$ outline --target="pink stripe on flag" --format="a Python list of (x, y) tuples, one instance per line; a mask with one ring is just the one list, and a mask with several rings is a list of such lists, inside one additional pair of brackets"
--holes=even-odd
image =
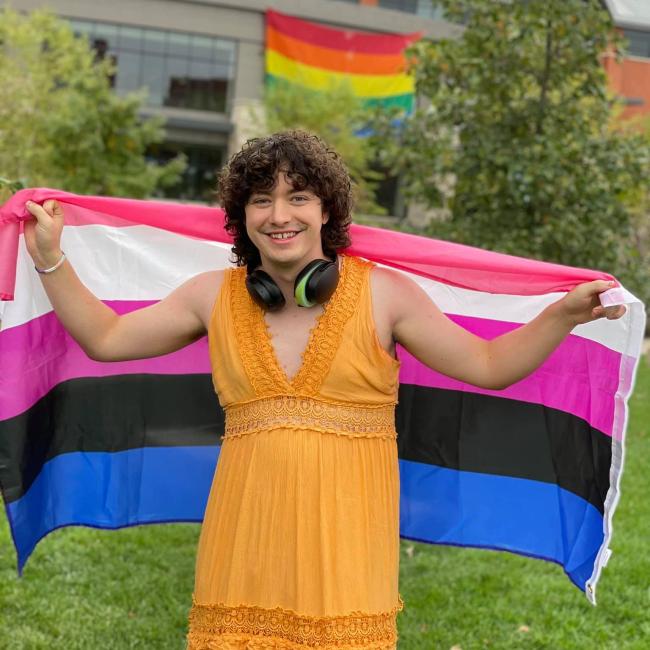
[[(610, 275), (597, 271), (580, 269), (507, 255), (414, 235), (353, 224), (351, 228), (352, 245), (345, 252), (447, 284), (495, 294), (533, 295), (570, 290), (579, 283), (599, 279), (614, 279)], [(145, 225), (205, 240), (230, 243), (231, 239), (224, 229), (224, 212), (218, 208), (151, 201), (85, 196), (44, 188), (22, 190), (14, 195), (0, 209), (0, 230), (5, 230), (0, 240), (0, 259), (4, 260), (0, 270), (0, 290), (6, 297), (13, 295), (13, 282), (9, 274), (15, 270), (18, 232), (14, 223), (32, 218), (24, 207), (28, 198), (40, 204), (49, 199), (57, 199), (63, 203), (69, 225), (86, 225), (94, 223), (119, 227), (127, 225)]]
[[(572, 414), (585, 420), (593, 427), (607, 435), (612, 435), (614, 421), (615, 397), (618, 390), (621, 355), (598, 343), (570, 334), (541, 367), (529, 376), (504, 390), (498, 391), (479, 388), (448, 377), (426, 367), (400, 346), (399, 357), (402, 363), (400, 371), (400, 383), (496, 396), (531, 403), (540, 404)], [(462, 316), (449, 315), (451, 319), (471, 332), (488, 340), (520, 326), (519, 324)]]
[(20, 224), (17, 222), (12, 222), (2, 223), (0, 220), (0, 300), (12, 300), (16, 277), (16, 262), (17, 256)]
[(364, 226), (353, 226), (351, 230), (352, 245), (346, 252), (447, 284), (492, 294), (533, 295), (571, 290), (578, 284), (598, 279), (614, 280), (613, 276), (599, 271), (562, 266), (557, 264), (513, 256), (445, 241), (431, 239), (411, 234)]
[[(23, 413), (58, 384), (71, 379), (90, 377), (104, 377), (129, 374), (160, 374), (165, 375), (211, 373), (207, 341), (205, 337), (178, 351), (167, 355), (148, 359), (107, 363), (90, 360), (64, 328), (53, 311), (19, 326), (0, 332), (0, 356), (2, 360), (2, 371), (0, 375), (0, 421)], [(156, 301), (106, 301), (105, 303), (121, 315), (149, 305)]]

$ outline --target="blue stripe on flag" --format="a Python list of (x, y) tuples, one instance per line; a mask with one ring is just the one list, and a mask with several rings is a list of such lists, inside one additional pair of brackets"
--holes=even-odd
[(62, 454), (47, 462), (29, 490), (19, 499), (6, 505), (18, 556), (19, 573), (39, 540), (52, 530), (69, 525), (81, 525), (111, 529), (146, 523), (157, 523), (173, 521), (202, 521), (220, 446), (175, 446), (142, 448), (118, 452), (77, 452)]
[[(401, 501), (400, 533), (402, 537), (425, 542), (506, 550), (555, 562), (561, 565), (571, 580), (583, 590), (593, 570), (595, 557), (603, 540), (603, 518), (595, 508), (579, 497), (552, 484), (523, 479), (459, 471), (400, 459)], [(18, 567), (20, 572), (39, 540), (52, 530), (69, 525), (81, 525), (112, 529), (139, 524), (178, 521), (198, 522), (202, 520), (219, 450), (218, 446), (142, 448), (119, 452), (76, 452), (63, 454), (49, 461), (23, 497), (6, 506), (18, 555)]]
[(403, 537), (424, 542), (504, 550), (559, 563), (575, 585), (583, 590), (593, 571), (595, 559), (604, 538), (602, 515), (590, 504), (579, 497), (553, 484), (517, 478), (460, 471), (400, 459), (401, 502), (400, 507), (400, 532)]

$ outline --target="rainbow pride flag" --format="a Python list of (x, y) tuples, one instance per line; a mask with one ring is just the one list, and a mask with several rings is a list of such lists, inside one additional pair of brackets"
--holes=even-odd
[(367, 105), (395, 106), (409, 113), (414, 107), (414, 79), (406, 73), (405, 48), (421, 37), (421, 33), (401, 34), (371, 34), (362, 32), (336, 29), (292, 17), (269, 9), (266, 15), (266, 70), (268, 83), (291, 83), (316, 91), (324, 91), (342, 84), (350, 84), (355, 94)]
[[(21, 570), (38, 541), (55, 528), (76, 524), (111, 529), (150, 522), (201, 521), (224, 431), (224, 417), (212, 385), (208, 345), (205, 338), (171, 354), (149, 359), (106, 363), (90, 360), (59, 323), (26, 250), (20, 223), (30, 217), (24, 202), (57, 199), (66, 212), (62, 246), (84, 285), (119, 314), (160, 301), (184, 281), (203, 271), (228, 267), (232, 243), (224, 228), (223, 211), (211, 207), (77, 195), (49, 189), (28, 189), (15, 194), (0, 210), (0, 295), (6, 302), (0, 302), (0, 485)], [(645, 328), (644, 306), (620, 286), (603, 295), (628, 304), (626, 316), (614, 322), (600, 320), (576, 327), (537, 371), (502, 391), (481, 389), (436, 373), (402, 349), (396, 426), (400, 468), (400, 536), (425, 542), (505, 550), (556, 562), (593, 603), (600, 571), (608, 560), (613, 516), (618, 501), (628, 407)], [(352, 225), (352, 246), (346, 251), (409, 275), (453, 321), (487, 340), (526, 323), (580, 282), (611, 277), (599, 272), (528, 260), (403, 233)]]

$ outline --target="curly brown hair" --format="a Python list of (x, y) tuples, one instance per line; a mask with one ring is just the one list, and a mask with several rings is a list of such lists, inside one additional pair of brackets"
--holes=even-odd
[(339, 155), (317, 136), (302, 130), (293, 130), (273, 134), (268, 137), (249, 139), (240, 151), (232, 157), (219, 174), (217, 194), (226, 214), (224, 227), (234, 238), (233, 253), (237, 265), (253, 267), (260, 264), (260, 253), (247, 235), (245, 221), (245, 207), (252, 193), (259, 191), (269, 191), (276, 185), (278, 169), (287, 169), (287, 175), (296, 191), (308, 189), (319, 197), (329, 218), (321, 230), (323, 250), (326, 256), (334, 257), (337, 250), (350, 246), (349, 229), (353, 204), (352, 184), (348, 170)]

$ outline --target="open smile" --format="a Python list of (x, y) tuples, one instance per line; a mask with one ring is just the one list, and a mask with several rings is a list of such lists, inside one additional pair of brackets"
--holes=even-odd
[(298, 235), (300, 231), (285, 231), (281, 232), (266, 233), (270, 238), (275, 241), (281, 242), (290, 240), (294, 238)]

